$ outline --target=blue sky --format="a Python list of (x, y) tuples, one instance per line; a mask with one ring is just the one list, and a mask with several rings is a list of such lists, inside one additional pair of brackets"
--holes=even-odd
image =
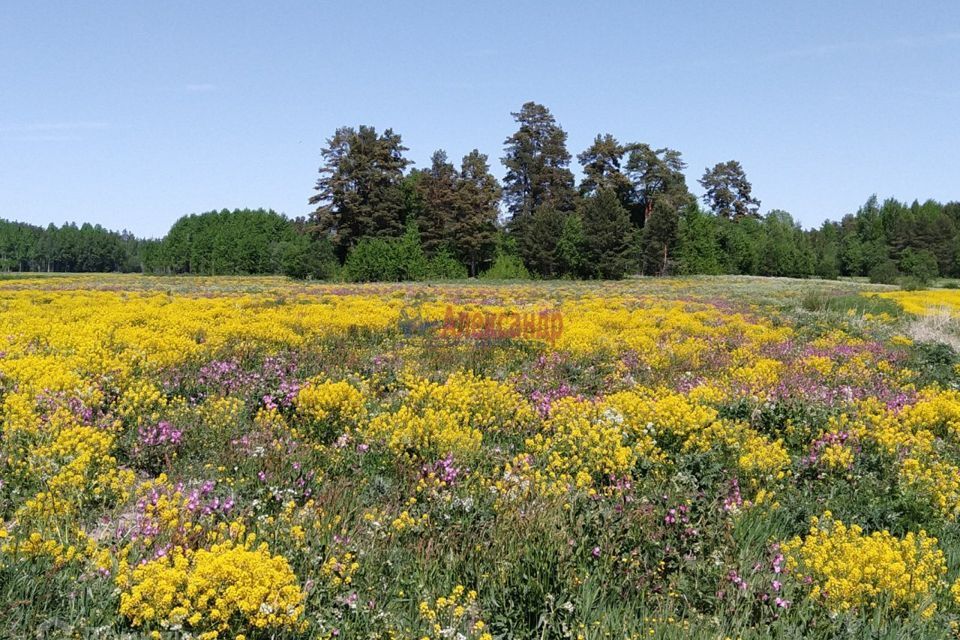
[(324, 142), (340, 125), (370, 124), (399, 131), (419, 167), (440, 147), (456, 160), (475, 147), (490, 155), (495, 174), (502, 177), (502, 142), (515, 129), (510, 113), (530, 99), (546, 104), (569, 134), (569, 148), (575, 156), (600, 132), (683, 151), (692, 189), (705, 167), (733, 158), (741, 161), (763, 206), (788, 210), (807, 227), (854, 210), (872, 193), (906, 199), (960, 200), (960, 2), (807, 1), (803, 2), (341, 2), (9, 2), (0, 13), (0, 217), (42, 224), (77, 219), (158, 237), (181, 215), (226, 207), (270, 207), (292, 216), (306, 214)]

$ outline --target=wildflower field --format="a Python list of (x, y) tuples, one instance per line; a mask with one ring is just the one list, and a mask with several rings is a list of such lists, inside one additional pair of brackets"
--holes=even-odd
[(960, 291), (905, 292), (853, 283), (724, 277), (595, 283), (311, 285), (274, 278), (160, 278), (118, 276), (9, 278), (0, 285), (0, 638), (460, 638), (951, 638), (960, 633), (960, 360), (950, 342), (952, 320), (937, 325), (945, 339), (916, 332), (926, 313), (960, 311)]

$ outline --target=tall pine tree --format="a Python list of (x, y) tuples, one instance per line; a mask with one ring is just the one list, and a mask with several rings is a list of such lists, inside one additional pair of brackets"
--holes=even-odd
[(683, 170), (686, 166), (679, 151), (666, 148), (654, 149), (644, 143), (631, 144), (626, 168), (638, 197), (638, 206), (634, 211), (634, 224), (643, 228), (638, 241), (643, 272), (652, 275), (665, 275), (671, 272), (673, 264), (673, 252), (678, 242), (677, 234), (681, 212), (695, 200), (687, 187)]
[(422, 206), (418, 222), (423, 249), (429, 256), (443, 250), (450, 250), (456, 239), (454, 227), (460, 177), (454, 165), (448, 161), (446, 151), (438, 150), (432, 155), (430, 168), (422, 172), (417, 185), (421, 198)]
[(580, 185), (580, 193), (585, 196), (594, 195), (600, 191), (606, 189), (612, 190), (624, 207), (629, 208), (635, 203), (635, 195), (633, 184), (622, 169), (623, 160), (628, 148), (621, 144), (610, 134), (601, 135), (597, 134), (591, 146), (576, 157), (583, 168), (584, 177)]
[(348, 251), (361, 237), (399, 236), (404, 228), (405, 197), (402, 185), (404, 170), (410, 163), (402, 154), (408, 149), (402, 145), (401, 137), (389, 128), (380, 136), (373, 127), (362, 125), (357, 129), (346, 127), (338, 129), (321, 153), (324, 161), (315, 189), (317, 193), (308, 200), (311, 205), (318, 205), (311, 216), (319, 232), (329, 236), (341, 260)]
[(571, 156), (566, 147), (566, 134), (545, 106), (529, 101), (523, 105), (520, 111), (512, 114), (519, 126), (518, 131), (505, 140), (505, 156), (501, 159), (508, 172), (504, 178), (503, 195), (510, 216), (508, 226), (511, 233), (516, 236), (521, 256), (529, 268), (544, 276), (555, 276), (559, 269), (555, 253), (557, 239), (562, 230), (564, 215), (574, 208), (576, 199), (573, 175), (569, 168)]
[(739, 161), (733, 160), (717, 164), (711, 169), (707, 169), (699, 182), (705, 190), (703, 200), (713, 211), (716, 215), (730, 219), (737, 219), (748, 216), (757, 217), (760, 201), (752, 196), (752, 187)]
[(689, 192), (683, 171), (686, 167), (680, 152), (669, 148), (655, 149), (644, 143), (635, 143), (630, 146), (626, 169), (627, 174), (631, 180), (639, 200), (639, 213), (633, 221), (638, 226), (644, 226), (652, 214), (657, 203), (664, 201), (676, 212), (688, 203), (692, 197)]
[(558, 124), (545, 106), (532, 102), (522, 105), (521, 111), (512, 114), (519, 126), (518, 131), (505, 140), (505, 154), (502, 161), (507, 170), (504, 182), (504, 199), (511, 217), (511, 222), (518, 222), (542, 207), (565, 211), (572, 210), (575, 202), (574, 177), (569, 168), (571, 156), (566, 147), (567, 135)]
[(481, 266), (491, 260), (494, 251), (501, 194), (501, 189), (495, 177), (490, 173), (487, 156), (474, 149), (462, 159), (455, 201), (455, 214), (452, 221), (452, 230), (455, 240), (455, 250), (460, 260), (466, 265), (471, 276), (476, 276)]

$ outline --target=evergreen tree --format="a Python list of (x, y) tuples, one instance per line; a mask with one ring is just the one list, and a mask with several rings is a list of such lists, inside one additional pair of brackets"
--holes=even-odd
[(864, 241), (858, 230), (858, 221), (853, 215), (847, 215), (838, 223), (833, 223), (836, 228), (836, 240), (839, 265), (841, 274), (847, 276), (860, 276), (865, 275), (868, 268), (866, 258)]
[(507, 171), (504, 181), (503, 196), (513, 224), (517, 224), (530, 217), (539, 209), (551, 209), (559, 211), (568, 211), (573, 209), (575, 201), (574, 176), (568, 167), (571, 157), (566, 147), (566, 134), (545, 106), (532, 102), (526, 102), (519, 111), (512, 114), (519, 126), (519, 130), (505, 140), (505, 156), (501, 159)]
[(556, 253), (559, 264), (559, 273), (566, 276), (579, 278), (591, 276), (585, 256), (585, 249), (586, 237), (581, 213), (577, 211), (565, 216), (560, 237), (557, 242)]
[(421, 213), (417, 216), (423, 248), (428, 255), (432, 255), (443, 249), (450, 249), (456, 240), (455, 219), (458, 202), (458, 192), (460, 177), (454, 165), (447, 160), (447, 154), (442, 150), (438, 150), (432, 155), (430, 168), (422, 172), (417, 183), (422, 202)]
[(919, 283), (924, 285), (928, 283), (939, 275), (939, 271), (937, 257), (933, 252), (927, 249), (914, 250), (911, 246), (902, 253), (899, 264), (900, 270), (907, 275), (915, 279)]
[(402, 186), (404, 169), (411, 163), (402, 154), (408, 149), (402, 145), (400, 136), (389, 129), (379, 136), (373, 127), (361, 126), (356, 130), (351, 127), (339, 128), (322, 151), (324, 162), (315, 189), (317, 193), (309, 199), (309, 204), (318, 206), (312, 215), (319, 231), (329, 234), (338, 255), (342, 257), (362, 237), (398, 236), (403, 230), (406, 200)]
[(327, 237), (314, 239), (307, 233), (297, 233), (292, 239), (278, 245), (279, 254), (278, 259), (283, 274), (298, 279), (327, 279), (335, 275), (338, 265), (332, 246)]
[(679, 151), (666, 148), (653, 150), (649, 145), (641, 143), (629, 145), (629, 153), (626, 170), (638, 199), (638, 207), (634, 215), (634, 224), (639, 227), (644, 226), (652, 214), (656, 205), (660, 203), (666, 208), (673, 210), (675, 214), (692, 201), (692, 196), (687, 187), (683, 170), (687, 167)]
[[(405, 225), (409, 220), (423, 219), (425, 203), (423, 196), (423, 190), (420, 185), (422, 179), (425, 173), (425, 170), (413, 169), (401, 180), (400, 189), (402, 194), (403, 208), (402, 218)], [(318, 232), (320, 228), (314, 227)]]
[(517, 246), (519, 254), (530, 271), (538, 275), (549, 278), (562, 275), (562, 261), (558, 253), (558, 242), (562, 235), (568, 213), (547, 207), (541, 207), (528, 216), (522, 217), (516, 222), (513, 233), (517, 239)]
[(672, 263), (672, 254), (677, 242), (679, 219), (675, 208), (668, 199), (658, 199), (653, 201), (653, 208), (642, 230), (640, 238), (640, 248), (643, 274), (663, 276), (671, 273)]
[(419, 226), (415, 220), (411, 220), (406, 223), (404, 234), (399, 238), (391, 241), (395, 244), (397, 260), (399, 267), (399, 280), (418, 280), (423, 279), (428, 275), (429, 267), (428, 258), (423, 250)]
[(634, 225), (644, 228), (639, 237), (639, 251), (643, 273), (653, 275), (665, 275), (670, 272), (673, 259), (671, 252), (676, 247), (680, 213), (695, 200), (687, 188), (683, 170), (686, 166), (679, 152), (668, 148), (652, 149), (648, 144), (631, 144), (626, 169), (638, 198), (638, 206), (634, 211)]
[(516, 237), (508, 234), (499, 229), (494, 240), (494, 258), (490, 268), (479, 275), (483, 279), (528, 279), (532, 276), (523, 263), (516, 245)]
[(737, 219), (749, 216), (757, 217), (760, 201), (752, 197), (752, 188), (740, 163), (734, 160), (717, 164), (711, 169), (707, 169), (699, 181), (706, 192), (703, 198), (704, 203), (710, 207), (716, 215), (731, 219)]
[(274, 263), (278, 264), (281, 272), (290, 277), (300, 279), (330, 279), (336, 275), (340, 266), (329, 238), (323, 234), (317, 234), (305, 217), (298, 217), (290, 222), (293, 232), (289, 239), (281, 239), (274, 243)]
[(349, 253), (344, 264), (343, 273), (346, 279), (354, 281), (408, 281), (421, 280), (431, 275), (431, 265), (422, 248), (418, 227), (415, 220), (409, 220), (401, 237), (368, 237), (361, 239)]
[(590, 276), (608, 279), (621, 279), (629, 268), (630, 241), (632, 228), (628, 212), (621, 204), (614, 189), (602, 189), (594, 196), (585, 198), (580, 208), (583, 230), (583, 262)]
[(608, 189), (613, 191), (622, 205), (628, 209), (635, 204), (634, 186), (621, 167), (628, 148), (621, 144), (610, 133), (602, 136), (598, 134), (589, 148), (577, 156), (578, 160), (583, 168), (584, 177), (580, 185), (580, 194), (584, 196), (596, 195), (601, 190)]
[(891, 259), (887, 258), (871, 266), (868, 275), (870, 283), (879, 284), (894, 284), (901, 275), (897, 266), (896, 262)]
[(720, 244), (725, 264), (724, 272), (734, 274), (755, 275), (760, 273), (763, 228), (759, 219), (748, 217), (733, 221), (727, 218), (717, 218)]
[(475, 149), (462, 158), (459, 180), (455, 196), (454, 215), (451, 226), (454, 247), (457, 257), (468, 267), (469, 275), (474, 276), (478, 275), (481, 266), (492, 259), (497, 229), (501, 189), (495, 177), (490, 172), (486, 156)]

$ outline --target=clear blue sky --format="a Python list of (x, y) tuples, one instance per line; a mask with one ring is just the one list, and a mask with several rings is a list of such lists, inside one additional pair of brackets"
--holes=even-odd
[(598, 131), (683, 151), (692, 189), (706, 166), (732, 158), (741, 160), (763, 207), (787, 209), (807, 227), (854, 210), (872, 193), (904, 199), (960, 199), (960, 2), (805, 1), (801, 2), (346, 2), (50, 2), (7, 0), (0, 12), (0, 216), (42, 224), (77, 219), (158, 237), (181, 215), (226, 207), (270, 207), (292, 216), (306, 214), (324, 142), (339, 125), (370, 124), (399, 131), (419, 167), (441, 146), (456, 160), (475, 146), (490, 155), (495, 174), (502, 177), (502, 141), (515, 129), (510, 113), (530, 99), (546, 104), (568, 132), (571, 153), (581, 152)]

